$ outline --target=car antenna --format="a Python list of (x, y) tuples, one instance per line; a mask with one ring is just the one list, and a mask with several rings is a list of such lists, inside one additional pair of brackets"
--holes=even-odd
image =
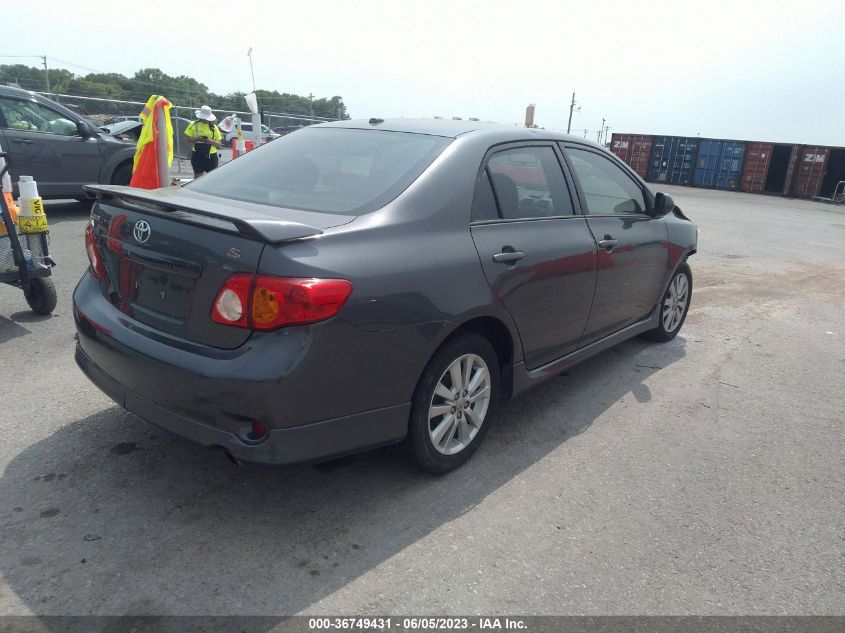
[(370, 118), (369, 120), (369, 124), (374, 125), (376, 125), (384, 122), (384, 119), (380, 118)]

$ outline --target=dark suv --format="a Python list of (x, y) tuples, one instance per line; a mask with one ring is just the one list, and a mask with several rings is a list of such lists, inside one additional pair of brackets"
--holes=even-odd
[(478, 447), (502, 398), (511, 398), (589, 356), (638, 334), (666, 342), (679, 332), (689, 307), (693, 279), (686, 259), (697, 250), (697, 229), (665, 194), (656, 194), (615, 156), (591, 143), (551, 132), (469, 122), (371, 119), (312, 126), (282, 137), (185, 186), (149, 191), (100, 185), (85, 239), (91, 265), (74, 292), (74, 311), (78, 332), (77, 362), (90, 379), (127, 410), (201, 444), (225, 449), (233, 458), (267, 463), (317, 460), (404, 440), (421, 466), (442, 473), (464, 462)]
[(36, 93), (0, 85), (0, 144), (10, 156), (10, 170), (15, 187), (20, 174), (31, 175), (37, 181), (39, 192), (43, 197), (84, 198), (83, 185), (93, 183), (128, 185), (131, 178), (135, 146), (119, 140), (105, 133), (92, 123), (71, 110)]

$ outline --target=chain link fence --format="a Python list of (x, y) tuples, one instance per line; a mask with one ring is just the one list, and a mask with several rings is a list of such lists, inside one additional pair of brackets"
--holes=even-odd
[[(142, 102), (83, 96), (40, 92), (38, 93), (73, 110), (99, 127), (106, 127), (120, 138), (136, 141), (140, 130), (139, 126), (133, 128), (128, 122), (141, 122), (139, 115), (146, 103)], [(191, 121), (195, 120), (195, 112), (200, 106), (174, 105), (171, 110), (171, 119), (174, 131), (174, 163), (172, 169), (174, 176), (191, 175), (192, 171), (190, 166), (191, 144), (185, 141), (184, 132)], [(267, 141), (295, 130), (312, 124), (337, 120), (333, 118), (282, 112), (263, 111), (261, 115), (262, 127), (262, 138)], [(242, 120), (242, 128), (246, 137), (252, 130), (252, 114), (244, 111), (214, 110), (219, 120), (234, 113)], [(231, 137), (235, 133), (224, 134), (224, 147), (220, 152), (220, 163), (231, 161)]]

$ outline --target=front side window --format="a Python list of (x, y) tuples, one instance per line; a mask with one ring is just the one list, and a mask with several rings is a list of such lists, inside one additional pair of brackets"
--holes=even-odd
[(505, 150), (494, 154), (490, 159), (487, 166), (499, 206), (501, 217), (505, 219), (536, 218), (562, 216), (573, 214), (573, 207), (567, 186), (559, 163), (552, 147), (525, 147)]
[(338, 128), (306, 128), (275, 140), (190, 183), (186, 188), (215, 196), (278, 207), (337, 214), (358, 215), (381, 208), (402, 192), (421, 174), (453, 139), (443, 137), (400, 132)]
[(0, 108), (7, 128), (30, 132), (42, 132), (70, 136), (77, 135), (78, 131), (76, 123), (50, 108), (34, 102), (0, 97)]
[(609, 159), (594, 152), (568, 147), (566, 152), (586, 198), (587, 210), (590, 214), (642, 214), (646, 212), (646, 204), (642, 190), (623, 170)]

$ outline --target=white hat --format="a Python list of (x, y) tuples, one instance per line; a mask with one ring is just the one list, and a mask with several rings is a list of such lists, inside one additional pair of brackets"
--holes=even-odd
[(199, 119), (210, 121), (216, 121), (216, 117), (208, 105), (202, 105), (201, 108), (195, 111), (195, 116)]

